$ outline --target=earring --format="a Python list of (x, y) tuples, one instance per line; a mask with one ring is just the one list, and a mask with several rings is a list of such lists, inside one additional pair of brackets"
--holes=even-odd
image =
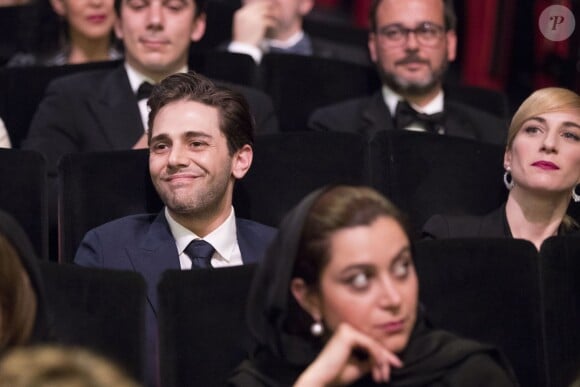
[(313, 337), (319, 337), (323, 335), (324, 331), (324, 327), (321, 322), (317, 321), (314, 321), (310, 327), (310, 331)]
[(577, 203), (580, 202), (580, 194), (576, 193), (576, 188), (579, 186), (577, 186), (572, 189), (572, 197), (573, 201)]
[(503, 181), (505, 185), (505, 187), (509, 190), (511, 190), (514, 186), (515, 185), (512, 178), (511, 174), (510, 169), (506, 169), (506, 170), (503, 177)]

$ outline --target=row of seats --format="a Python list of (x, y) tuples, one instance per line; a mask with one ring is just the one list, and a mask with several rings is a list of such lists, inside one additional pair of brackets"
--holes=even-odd
[[(572, 237), (553, 237), (546, 241), (539, 252), (528, 241), (505, 239), (477, 239), (424, 241), (418, 243), (414, 258), (420, 281), (420, 298), (432, 323), (438, 327), (499, 346), (510, 361), (522, 387), (567, 387), (578, 371), (580, 364), (580, 337), (577, 332), (580, 315), (580, 285), (577, 279), (580, 274), (580, 239)], [(245, 356), (253, 344), (245, 323), (245, 302), (256, 266), (248, 265), (214, 270), (166, 271), (159, 285), (159, 325), (161, 378), (164, 387), (191, 386), (218, 386)], [(86, 346), (114, 359), (140, 379), (143, 374), (144, 281), (135, 273), (83, 268), (46, 262), (42, 267), (48, 293), (48, 307), (58, 341)]]
[[(191, 53), (189, 62), (190, 68), (212, 78), (261, 89), (271, 96), (282, 131), (292, 131), (305, 130), (308, 118), (313, 111), (317, 108), (348, 99), (371, 94), (380, 88), (380, 83), (374, 68), (329, 59), (285, 54), (266, 54), (259, 68), (248, 55), (223, 52), (210, 52), (206, 53)], [(6, 125), (14, 147), (18, 148), (27, 134), (31, 120), (49, 82), (56, 78), (78, 72), (99, 69), (109, 69), (119, 65), (117, 61), (50, 67), (12, 68), (0, 69), (0, 114)], [(508, 106), (506, 96), (498, 92), (474, 87), (454, 85), (446, 85), (446, 92), (448, 97), (487, 111), (502, 118), (508, 118)]]
[[(259, 136), (255, 142), (253, 164), (248, 174), (234, 186), (234, 205), (237, 216), (276, 226), (286, 212), (306, 194), (322, 185), (338, 183), (373, 186), (390, 198), (408, 214), (415, 228), (419, 229), (430, 216), (437, 213), (469, 214), (484, 214), (500, 206), (507, 194), (502, 181), (502, 163), (503, 149), (499, 146), (430, 134), (403, 131), (378, 133), (370, 142), (360, 134), (321, 132), (282, 133)], [(60, 261), (70, 262), (84, 234), (90, 229), (113, 219), (135, 213), (158, 212), (162, 204), (150, 180), (148, 168), (148, 151), (128, 151), (69, 154), (60, 159), (58, 183), (59, 239)], [(1, 206), (16, 217), (29, 233), (40, 255), (46, 258), (46, 179), (43, 172), (45, 165), (42, 158), (32, 151), (0, 150), (0, 179), (6, 183), (0, 193)]]
[[(250, 219), (276, 227), (285, 213), (307, 193), (325, 184), (371, 185), (387, 196), (408, 215), (416, 231), (434, 214), (485, 214), (498, 207), (505, 201), (507, 194), (502, 178), (503, 149), (499, 146), (423, 133), (401, 131), (389, 132), (379, 132), (370, 142), (361, 135), (346, 133), (306, 132), (282, 133), (260, 136), (255, 140), (253, 165), (247, 175), (235, 184), (233, 201), (237, 216)], [(71, 154), (63, 157), (59, 166), (58, 188), (59, 236), (59, 260), (70, 263), (83, 236), (90, 229), (113, 219), (136, 213), (155, 213), (163, 206), (151, 182), (148, 167), (148, 151), (121, 151)], [(28, 232), (41, 257), (47, 258), (47, 210), (45, 164), (40, 155), (30, 151), (0, 150), (0, 179), (5, 182), (0, 194), (0, 205), (18, 219)], [(572, 203), (568, 212), (580, 220), (580, 204)]]

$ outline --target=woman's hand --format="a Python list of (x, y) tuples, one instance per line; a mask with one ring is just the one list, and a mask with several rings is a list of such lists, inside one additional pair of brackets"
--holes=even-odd
[(402, 367), (402, 363), (399, 358), (374, 339), (356, 330), (347, 324), (343, 323), (338, 328), (314, 362), (300, 375), (294, 387), (303, 387), (345, 385), (352, 383), (370, 371), (375, 382), (389, 382), (392, 367)]

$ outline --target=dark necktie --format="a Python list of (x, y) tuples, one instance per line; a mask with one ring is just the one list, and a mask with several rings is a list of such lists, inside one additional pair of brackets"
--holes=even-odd
[(395, 117), (395, 127), (398, 129), (405, 129), (414, 123), (418, 123), (425, 128), (427, 132), (439, 134), (444, 134), (444, 116), (443, 112), (432, 114), (431, 115), (418, 112), (410, 106), (409, 102), (403, 101), (399, 101), (396, 108)]
[(154, 86), (151, 83), (147, 82), (142, 82), (137, 91), (136, 96), (137, 100), (139, 101), (143, 99), (148, 99), (151, 93)]
[(212, 245), (207, 242), (203, 240), (196, 239), (191, 242), (185, 249), (185, 253), (189, 256), (192, 261), (192, 269), (199, 268), (201, 269), (212, 268), (211, 263), (211, 259), (215, 250)]

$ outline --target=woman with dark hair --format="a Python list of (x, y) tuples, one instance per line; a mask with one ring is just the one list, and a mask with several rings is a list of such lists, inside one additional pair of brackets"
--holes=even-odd
[(247, 314), (249, 327), (258, 344), (252, 358), (243, 362), (230, 380), (230, 385), (247, 387), (260, 386), (288, 386), (371, 385), (385, 383), (391, 386), (517, 386), (509, 366), (496, 349), (431, 328), (427, 323), (418, 302), (418, 280), (413, 264), (411, 244), (403, 217), (391, 203), (373, 189), (338, 186), (316, 191), (309, 195), (288, 214), (282, 223), (277, 237), (269, 249), (254, 278), (248, 302)]
[(43, 295), (43, 288), (37, 263), (37, 258), (28, 237), (18, 223), (9, 215), (4, 212), (0, 211), (0, 354), (15, 346), (41, 341), (48, 337), (47, 319)]
[(563, 88), (550, 87), (538, 90), (531, 94), (520, 106), (513, 117), (509, 129), (504, 158), (504, 182), (509, 192), (507, 202), (496, 210), (484, 216), (450, 216), (436, 215), (427, 221), (423, 228), (424, 237), (434, 239), (467, 237), (516, 238), (529, 240), (539, 249), (544, 240), (551, 236), (561, 235), (580, 234), (578, 223), (566, 213), (571, 201), (580, 202), (580, 96), (574, 92)]

